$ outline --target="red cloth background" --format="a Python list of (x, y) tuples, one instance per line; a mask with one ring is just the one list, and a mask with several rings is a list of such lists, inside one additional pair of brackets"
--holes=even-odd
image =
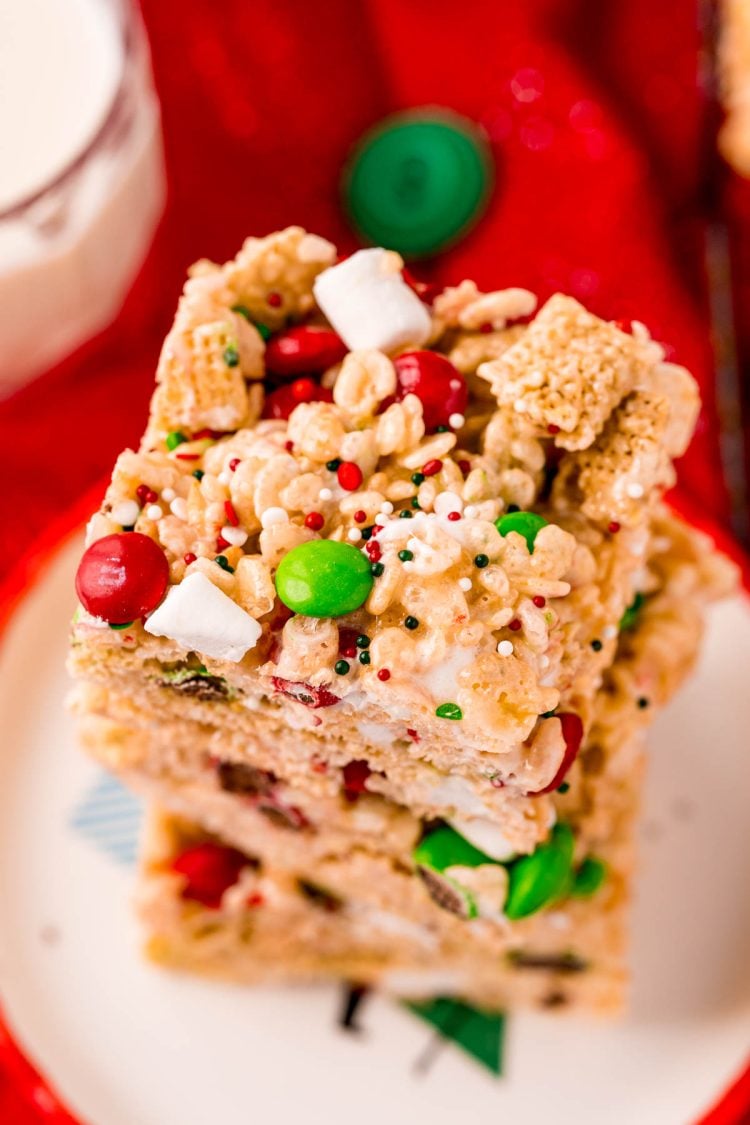
[[(141, 0), (163, 112), (169, 188), (168, 208), (151, 254), (116, 324), (84, 349), (0, 406), (5, 464), (5, 511), (0, 526), (0, 558), (13, 559), (93, 482), (102, 477), (123, 445), (137, 443), (145, 415), (159, 344), (168, 326), (187, 264), (201, 255), (221, 260), (234, 254), (243, 238), (296, 222), (331, 238), (347, 251), (356, 245), (339, 208), (338, 177), (349, 147), (367, 127), (399, 108), (433, 104), (448, 106), (483, 124), (492, 140), (498, 181), (488, 216), (459, 246), (415, 272), (454, 283), (469, 275), (485, 285), (526, 284), (544, 296), (562, 287), (605, 316), (640, 318), (699, 379), (705, 405), (694, 444), (681, 465), (681, 488), (719, 521), (729, 520), (729, 500), (721, 470), (704, 263), (707, 191), (716, 171), (709, 159), (714, 116), (699, 79), (700, 40), (695, 9), (683, 0), (463, 0), (368, 0), (305, 0)], [(0, 1074), (0, 1121), (29, 1125), (40, 1117), (24, 1108)], [(750, 191), (736, 184), (733, 211), (740, 230), (750, 229)]]

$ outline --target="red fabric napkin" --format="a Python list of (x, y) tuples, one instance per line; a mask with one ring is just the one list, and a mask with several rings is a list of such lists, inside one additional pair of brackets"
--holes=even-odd
[[(422, 105), (448, 106), (483, 124), (491, 138), (498, 182), (489, 212), (478, 228), (456, 248), (413, 272), (451, 283), (470, 275), (486, 286), (521, 284), (547, 295), (558, 288), (570, 291), (604, 316), (641, 319), (699, 379), (705, 404), (696, 438), (681, 467), (681, 487), (718, 520), (728, 520), (728, 496), (721, 472), (703, 260), (706, 103), (698, 82), (699, 41), (693, 7), (681, 0), (524, 0), (466, 0), (460, 5), (443, 0), (376, 0), (355, 4), (347, 0), (253, 0), (142, 0), (163, 113), (169, 186), (168, 210), (151, 253), (117, 323), (81, 351), (0, 406), (6, 472), (4, 517), (0, 527), (0, 557), (12, 563), (91, 483), (102, 477), (123, 445), (137, 442), (144, 421), (159, 345), (169, 323), (187, 265), (200, 255), (222, 260), (235, 252), (243, 238), (296, 222), (331, 238), (347, 251), (356, 245), (340, 210), (337, 181), (349, 147), (367, 127), (397, 109)], [(22, 1124), (34, 1120), (0, 1081), (0, 1120)]]

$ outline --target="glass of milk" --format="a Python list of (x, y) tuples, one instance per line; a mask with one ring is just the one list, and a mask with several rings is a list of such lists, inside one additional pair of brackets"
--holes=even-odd
[(126, 0), (0, 0), (0, 398), (63, 357), (113, 320), (147, 252), (164, 203), (165, 186), (158, 105), (153, 88), (145, 36), (134, 6)]

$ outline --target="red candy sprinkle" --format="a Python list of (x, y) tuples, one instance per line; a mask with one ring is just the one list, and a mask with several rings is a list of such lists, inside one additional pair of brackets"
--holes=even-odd
[(318, 532), (323, 528), (325, 520), (323, 515), (320, 512), (314, 511), (307, 514), (304, 521), (305, 526), (311, 530)]
[(268, 305), (273, 308), (277, 308), (281, 306), (282, 302), (282, 297), (280, 293), (276, 292), (269, 292), (266, 299)]
[(554, 435), (560, 432), (560, 426), (556, 424), (550, 423), (547, 428), (548, 432), (552, 435)]
[(270, 393), (266, 398), (262, 415), (263, 419), (274, 419), (287, 420), (298, 404), (318, 401), (333, 402), (332, 390), (322, 387), (309, 378), (301, 378), (291, 383), (277, 389)]
[(412, 728), (407, 728), (406, 732), (409, 736), (414, 742), (420, 742), (420, 737), (416, 729)]
[(323, 686), (314, 686), (304, 682), (292, 681), (278, 677), (272, 677), (272, 684), (276, 691), (313, 709), (329, 707), (338, 703), (340, 699)]
[(178, 452), (174, 455), (178, 459), (186, 461), (195, 461), (200, 459), (201, 454), (197, 453), (183, 453)]
[(183, 899), (196, 901), (209, 908), (216, 909), (220, 907), (223, 893), (236, 883), (243, 868), (250, 864), (248, 858), (236, 849), (210, 841), (206, 841), (188, 848), (174, 859), (171, 866), (172, 870), (184, 876), (186, 881), (181, 893)]
[(480, 326), (480, 333), (487, 334), (493, 331), (493, 326), (492, 322), (483, 322)]
[(348, 491), (356, 491), (362, 483), (363, 477), (362, 471), (356, 463), (343, 461), (339, 466), (337, 470), (337, 478), (339, 483), (342, 488)]
[(511, 631), (516, 631), (520, 630), (522, 626), (522, 622), (518, 618), (514, 618), (509, 622), (508, 627)]
[(230, 525), (235, 527), (239, 525), (239, 519), (231, 501), (227, 499), (224, 503), (224, 509), (227, 520)]
[(267, 370), (276, 376), (291, 377), (306, 373), (318, 374), (342, 360), (347, 352), (346, 346), (336, 333), (326, 328), (302, 325), (291, 328), (272, 337), (266, 345), (265, 360)]
[(192, 552), (187, 552), (183, 557), (184, 563), (188, 566), (195, 562), (197, 558), (196, 554)]
[(447, 519), (454, 522), (462, 518), (460, 512), (456, 511), (450, 511), (447, 515)]
[(611, 521), (608, 526), (608, 531), (613, 534), (618, 533), (622, 525), (617, 521)]
[(391, 675), (390, 669), (385, 668), (381, 668), (377, 673), (377, 678), (384, 682), (390, 679)]
[(435, 352), (424, 350), (403, 353), (394, 360), (398, 383), (394, 399), (399, 402), (408, 394), (414, 394), (421, 400), (425, 427), (429, 432), (441, 425), (447, 425), (452, 414), (465, 412), (468, 398), (467, 386), (463, 377), (449, 360)]
[(360, 523), (364, 523), (366, 520), (366, 512), (363, 510), (358, 510), (354, 512), (353, 518), (355, 522)]
[(169, 564), (163, 551), (152, 539), (138, 532), (112, 534), (96, 541), (85, 552), (78, 567), (75, 584), (79, 599), (87, 612), (112, 624), (126, 624), (153, 611), (163, 599), (169, 580)]
[(294, 448), (294, 442), (290, 440), (284, 442), (285, 450), (291, 453)]
[(241, 458), (232, 458), (229, 463), (229, 467), (230, 471), (234, 472), (237, 468), (241, 462)]
[(471, 470), (471, 465), (468, 460), (462, 459), (457, 462), (459, 468), (464, 476), (468, 475)]
[(422, 468), (422, 472), (426, 478), (435, 475), (440, 472), (443, 466), (442, 460), (436, 459), (432, 459), (425, 464)]
[(379, 543), (375, 539), (371, 539), (365, 543), (365, 550), (371, 562), (377, 562), (380, 560), (382, 553), (382, 549)]
[(366, 782), (372, 772), (366, 761), (362, 760), (355, 760), (346, 764), (342, 769), (345, 796), (349, 799), (356, 798), (362, 793), (366, 792)]
[(559, 787), (576, 758), (580, 748), (583, 736), (583, 725), (579, 716), (574, 713), (561, 713), (556, 715), (562, 725), (562, 732), (565, 743), (565, 750), (561, 764), (552, 780), (543, 788), (528, 794), (532, 796), (545, 794), (553, 791)]
[(537, 595), (532, 598), (533, 604), (538, 608), (543, 608), (546, 604), (546, 600), (544, 596)]
[(356, 639), (360, 635), (357, 630), (346, 626), (339, 627), (339, 635), (338, 650), (340, 655), (351, 658), (356, 657), (357, 653)]
[(136, 490), (136, 496), (141, 506), (156, 502), (158, 498), (157, 493), (145, 484), (140, 484)]
[(217, 552), (221, 552), (226, 548), (230, 546), (229, 542), (221, 535), (218, 535), (216, 541), (216, 548)]

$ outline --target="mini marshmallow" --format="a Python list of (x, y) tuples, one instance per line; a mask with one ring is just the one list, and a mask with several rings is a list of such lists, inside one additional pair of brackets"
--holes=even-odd
[(477, 848), (496, 860), (503, 861), (512, 857), (516, 852), (491, 819), (473, 818), (454, 818), (449, 822), (457, 832)]
[(393, 258), (383, 248), (373, 248), (360, 251), (318, 275), (313, 286), (316, 301), (335, 330), (350, 349), (375, 349), (389, 353), (405, 345), (420, 346), (428, 339), (431, 329), (431, 317), (426, 307), (404, 281), (400, 270), (394, 269)]
[(242, 659), (248, 650), (254, 647), (263, 631), (258, 622), (218, 588), (200, 571), (189, 574), (179, 585), (171, 587), (164, 601), (146, 620), (145, 629), (150, 634), (169, 638), (185, 649), (195, 651), (213, 658), (237, 662)]
[(134, 500), (124, 500), (114, 505), (110, 514), (111, 518), (117, 523), (124, 527), (133, 526), (138, 518), (140, 511), (139, 505)]

